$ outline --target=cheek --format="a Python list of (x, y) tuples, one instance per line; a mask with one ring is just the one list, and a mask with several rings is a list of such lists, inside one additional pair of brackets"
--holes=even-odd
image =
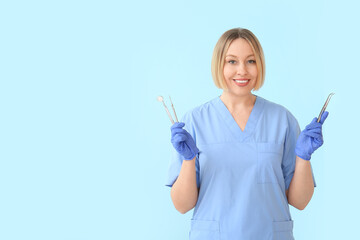
[(232, 68), (228, 66), (224, 66), (224, 70), (223, 71), (225, 79), (226, 79), (233, 76), (233, 72)]
[(253, 77), (257, 77), (258, 73), (257, 68), (258, 67), (254, 66), (250, 69), (249, 73), (250, 72)]

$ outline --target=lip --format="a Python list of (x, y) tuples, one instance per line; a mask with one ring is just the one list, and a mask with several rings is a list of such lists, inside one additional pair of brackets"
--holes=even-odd
[[(244, 87), (248, 85), (250, 81), (250, 79), (233, 79), (234, 83), (238, 86), (240, 87)], [(234, 80), (246, 81), (245, 80), (247, 81), (244, 83), (239, 83)]]

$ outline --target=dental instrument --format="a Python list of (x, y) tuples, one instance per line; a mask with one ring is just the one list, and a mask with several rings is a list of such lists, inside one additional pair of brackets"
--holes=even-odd
[(178, 122), (178, 119), (174, 108), (170, 95), (169, 97), (173, 111), (175, 116), (176, 122)]
[(331, 98), (335, 93), (330, 93), (321, 111), (318, 118), (317, 122), (320, 122), (321, 117), (323, 113), (326, 109), (327, 106)]
[[(166, 111), (168, 116), (169, 116), (170, 120), (172, 123), (173, 124), (175, 123), (166, 105), (164, 101), (164, 98), (162, 96), (158, 96), (157, 99), (159, 102), (162, 102), (164, 107)], [(175, 111), (175, 109), (173, 108), (177, 122), (178, 122)]]

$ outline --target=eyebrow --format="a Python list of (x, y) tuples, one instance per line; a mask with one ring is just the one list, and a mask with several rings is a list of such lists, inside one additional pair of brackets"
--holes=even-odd
[[(237, 56), (233, 55), (229, 54), (231, 55), (226, 55), (226, 57), (233, 57), (237, 58)], [(254, 54), (251, 54), (246, 57), (247, 58), (251, 56), (254, 56)]]

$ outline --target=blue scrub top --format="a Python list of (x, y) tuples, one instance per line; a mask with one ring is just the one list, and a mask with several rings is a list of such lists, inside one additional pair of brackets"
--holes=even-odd
[[(185, 128), (193, 137), (200, 151), (196, 158), (196, 174), (199, 191), (198, 200), (194, 210), (191, 222), (190, 240), (233, 240), (237, 239), (286, 240), (293, 240), (293, 225), (285, 192), (289, 186), (294, 173), (296, 156), (294, 151), (297, 138), (300, 132), (299, 124), (295, 118), (287, 109), (282, 106), (256, 96), (256, 101), (244, 130), (242, 131), (220, 98), (220, 96), (186, 113), (181, 121), (185, 123)], [(171, 187), (178, 177), (184, 158), (174, 150), (173, 157), (170, 163), (166, 186)]]

